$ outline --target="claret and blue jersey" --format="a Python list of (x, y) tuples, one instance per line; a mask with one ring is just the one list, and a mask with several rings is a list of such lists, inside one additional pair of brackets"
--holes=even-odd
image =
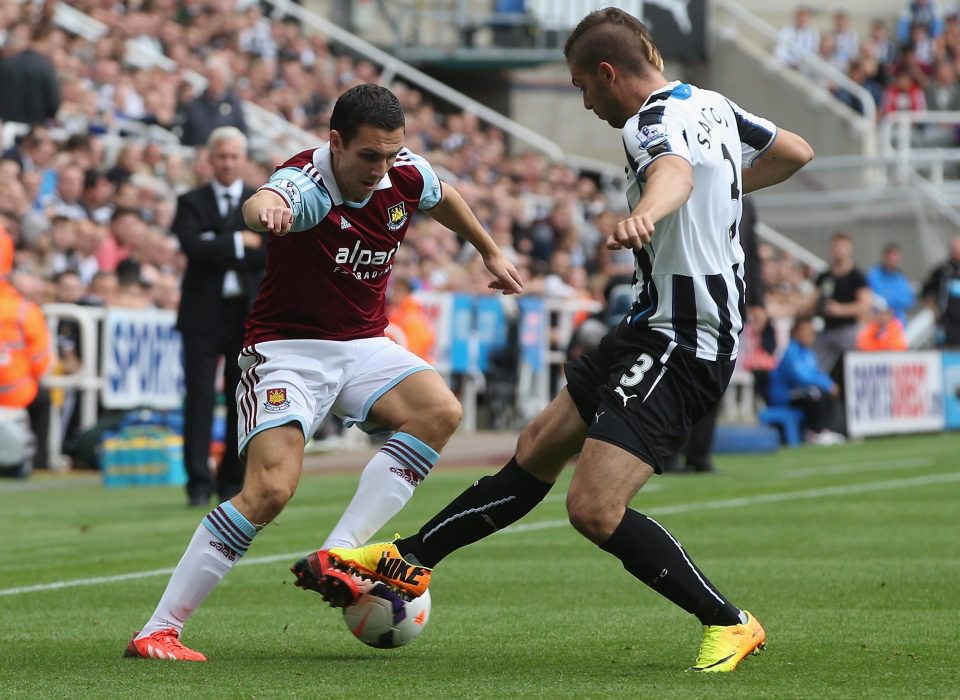
[(269, 236), (266, 275), (247, 321), (245, 345), (273, 340), (296, 339), (348, 340), (381, 336), (386, 325), (385, 296), (387, 280), (415, 209), (433, 209), (441, 200), (441, 183), (428, 161), (404, 148), (367, 200), (351, 203), (342, 196), (333, 174), (330, 148), (329, 144), (301, 153), (281, 165), (262, 188), (280, 195), (293, 212), (291, 232), (284, 236)]

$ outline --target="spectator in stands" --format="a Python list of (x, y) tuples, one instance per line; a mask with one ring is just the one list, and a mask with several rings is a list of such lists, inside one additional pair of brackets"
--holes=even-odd
[(186, 488), (188, 505), (208, 507), (214, 487), (214, 477), (209, 468), (209, 444), (215, 405), (215, 381), (218, 362), (223, 358), (225, 403), (227, 410), (225, 443), (228, 447), (216, 476), (216, 490), (221, 501), (234, 497), (240, 490), (244, 473), (237, 451), (237, 401), (233, 398), (241, 377), (237, 360), (243, 347), (244, 322), (258, 291), (264, 273), (266, 234), (250, 231), (242, 219), (241, 205), (254, 193), (241, 179), (247, 160), (247, 138), (236, 127), (218, 127), (209, 136), (208, 146), (214, 175), (212, 181), (186, 193), (178, 199), (176, 216), (172, 228), (188, 261), (183, 283), (177, 326), (183, 336), (186, 392), (185, 402), (184, 459), (188, 477)]
[(898, 111), (921, 111), (927, 108), (924, 92), (908, 67), (899, 67), (892, 83), (883, 92), (881, 103), (881, 115), (885, 116)]
[(96, 256), (99, 269), (111, 271), (115, 271), (119, 263), (132, 255), (135, 251), (139, 250), (146, 232), (143, 218), (138, 210), (129, 208), (116, 208), (110, 219), (109, 235), (104, 238)]
[(832, 237), (831, 266), (817, 277), (816, 286), (818, 291), (817, 314), (823, 318), (824, 326), (814, 345), (819, 366), (829, 373), (833, 372), (843, 354), (855, 348), (858, 323), (870, 309), (872, 294), (863, 273), (855, 265), (853, 255), (853, 241), (847, 233), (839, 232)]
[(25, 410), (34, 400), (38, 393), (39, 381), (52, 362), (51, 341), (46, 321), (39, 306), (29, 301), (11, 284), (10, 277), (13, 265), (14, 247), (12, 239), (4, 230), (0, 230), (0, 358), (4, 360), (0, 364), (0, 454), (9, 455), (3, 467), (16, 469), (19, 476), (27, 473), (26, 466), (33, 453), (34, 439), (30, 436), (29, 419)]
[(911, 0), (908, 5), (900, 14), (898, 21), (898, 39), (905, 44), (910, 38), (912, 28), (917, 25), (923, 26), (930, 37), (937, 38), (943, 30), (943, 16), (936, 0)]
[[(848, 69), (848, 76), (867, 91), (873, 99), (875, 108), (880, 106), (883, 90), (881, 85), (873, 76), (877, 72), (868, 68), (868, 59), (858, 58), (850, 62)], [(843, 103), (847, 105), (860, 114), (864, 113), (864, 106), (859, 95), (841, 87), (834, 90), (835, 96)]]
[(56, 191), (41, 197), (40, 203), (47, 218), (51, 220), (57, 216), (78, 220), (87, 218), (87, 213), (81, 201), (84, 187), (84, 172), (80, 166), (72, 162), (68, 162), (58, 169)]
[(180, 288), (180, 277), (176, 273), (168, 271), (160, 271), (151, 289), (153, 305), (159, 309), (174, 311), (179, 309), (181, 299)]
[(894, 316), (891, 309), (883, 297), (875, 296), (872, 304), (871, 315), (868, 321), (858, 333), (856, 349), (862, 351), (902, 351), (908, 349), (908, 343), (902, 322)]
[(926, 89), (926, 97), (928, 108), (934, 110), (954, 111), (960, 109), (960, 84), (958, 84), (956, 66), (950, 61), (945, 59), (937, 62), (934, 67), (933, 76)]
[(215, 129), (222, 126), (232, 126), (246, 134), (246, 125), (240, 101), (230, 86), (230, 78), (228, 66), (223, 59), (218, 58), (208, 61), (206, 75), (208, 83), (203, 93), (184, 107), (183, 114), (183, 128), (181, 140), (184, 145), (199, 145), (204, 143)]
[(897, 47), (889, 32), (886, 22), (878, 18), (871, 21), (869, 36), (861, 51), (861, 57), (870, 57), (875, 60), (878, 71), (873, 77), (882, 84), (886, 84), (889, 77), (888, 68), (892, 66), (897, 56)]
[(106, 227), (88, 219), (76, 222), (74, 250), (75, 254), (74, 267), (85, 284), (89, 285), (100, 268), (96, 256), (103, 241), (108, 236)]
[(100, 270), (94, 274), (90, 283), (88, 293), (84, 298), (84, 304), (92, 306), (113, 306), (118, 292), (119, 285), (117, 276), (114, 271), (110, 271)]
[(834, 67), (837, 71), (844, 72), (847, 70), (849, 63), (839, 52), (836, 45), (836, 40), (834, 35), (830, 33), (824, 33), (820, 35), (820, 40), (817, 53), (820, 59)]
[(784, 354), (771, 374), (769, 402), (771, 406), (792, 406), (800, 409), (804, 412), (805, 440), (812, 444), (826, 445), (837, 444), (844, 441), (843, 436), (829, 429), (833, 419), (836, 400), (839, 396), (839, 387), (821, 367), (812, 348), (816, 335), (811, 317), (801, 316), (794, 323), (791, 332), (791, 340)]
[(802, 6), (796, 9), (793, 23), (782, 28), (778, 34), (775, 50), (776, 59), (793, 68), (801, 68), (808, 55), (816, 54), (820, 45), (820, 38), (819, 33), (811, 24), (811, 12), (809, 8)]
[(900, 246), (896, 243), (889, 243), (884, 248), (881, 262), (870, 268), (866, 277), (869, 285), (873, 293), (884, 300), (892, 313), (904, 325), (907, 319), (906, 315), (917, 300), (911, 284), (901, 270), (902, 258), (902, 252)]
[(69, 270), (76, 271), (81, 263), (81, 257), (77, 251), (77, 237), (76, 233), (78, 222), (66, 216), (57, 215), (51, 223), (50, 232), (50, 247), (47, 252), (45, 269), (48, 274), (57, 275)]
[(832, 34), (834, 40), (835, 56), (845, 66), (858, 57), (860, 46), (859, 36), (852, 24), (848, 13), (844, 10), (839, 10), (834, 15), (834, 24)]
[(19, 164), (21, 174), (32, 172), (43, 172), (50, 168), (58, 147), (45, 128), (35, 126), (24, 136), (18, 144), (3, 154), (3, 158), (12, 160)]
[(114, 192), (114, 186), (104, 173), (91, 169), (86, 171), (84, 178), (83, 192), (81, 202), (85, 210), (87, 218), (99, 224), (108, 224), (113, 211), (111, 202)]
[(939, 327), (937, 343), (942, 348), (960, 348), (960, 235), (951, 240), (949, 259), (935, 269), (924, 284), (922, 294), (927, 306), (933, 310)]
[[(901, 55), (901, 60), (906, 62), (908, 54), (912, 54), (912, 59), (922, 72), (924, 78), (931, 75), (935, 58), (935, 42), (925, 25), (918, 23), (911, 28), (909, 40), (904, 44)], [(926, 84), (921, 79), (921, 85)]]
[(277, 44), (273, 37), (269, 21), (264, 18), (259, 3), (252, 3), (245, 13), (244, 20), (245, 27), (239, 34), (237, 38), (238, 47), (245, 52), (263, 58), (273, 60), (277, 54)]
[(132, 176), (143, 168), (143, 147), (135, 141), (128, 140), (121, 146), (115, 162), (106, 172), (106, 176), (116, 187), (129, 180)]
[(0, 93), (5, 97), (0, 102), (0, 120), (32, 124), (42, 124), (54, 119), (60, 107), (60, 81), (53, 64), (44, 53), (44, 44), (38, 35), (32, 42), (29, 34), (30, 28), (26, 25), (20, 25), (13, 28), (8, 34), (0, 56)]
[[(934, 110), (955, 111), (960, 109), (960, 84), (957, 80), (957, 72), (953, 63), (948, 60), (940, 60), (935, 65), (932, 78), (927, 85), (925, 92), (925, 97), (928, 109)], [(957, 144), (957, 129), (955, 124), (944, 124), (931, 123), (922, 125), (920, 133), (916, 134), (918, 143), (927, 147), (951, 147)]]
[(143, 309), (150, 308), (152, 304), (150, 283), (143, 277), (140, 264), (135, 258), (127, 258), (120, 261), (116, 269), (116, 278), (117, 286), (109, 304), (112, 307), (131, 309)]
[(956, 62), (960, 57), (960, 14), (955, 12), (947, 17), (945, 22), (944, 31), (936, 40), (937, 44), (935, 53), (939, 61), (945, 60)]

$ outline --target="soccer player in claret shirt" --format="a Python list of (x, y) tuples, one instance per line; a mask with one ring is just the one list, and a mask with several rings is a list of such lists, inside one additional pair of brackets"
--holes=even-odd
[[(239, 419), (239, 452), (248, 461), (242, 492), (209, 513), (198, 526), (153, 615), (127, 646), (126, 656), (201, 661), (206, 657), (184, 646), (179, 639), (183, 625), (219, 581), (247, 551), (256, 535), (279, 514), (298, 487), (305, 443), (329, 412), (366, 430), (389, 430), (393, 434), (364, 468), (353, 499), (323, 545), (323, 549), (361, 545), (405, 505), (419, 482), (429, 474), (462, 415), (457, 399), (430, 365), (385, 337), (385, 290), (395, 257), (415, 211), (420, 210), (465, 238), (477, 249), (493, 279), (489, 287), (510, 294), (522, 292), (521, 275), (485, 231), (457, 191), (439, 179), (427, 161), (404, 148), (404, 113), (394, 94), (385, 88), (369, 84), (353, 87), (338, 98), (331, 115), (329, 144), (291, 157), (242, 207), (249, 228), (269, 232), (265, 277), (246, 324), (245, 347), (239, 359), (243, 374), (236, 390)], [(315, 555), (294, 564), (298, 586), (319, 591), (332, 605), (344, 605), (358, 596), (357, 581)]]
[(428, 586), (432, 567), (453, 551), (514, 523), (540, 502), (570, 458), (581, 452), (566, 499), (569, 517), (576, 530), (621, 561), (628, 572), (703, 623), (704, 637), (692, 671), (732, 672), (745, 656), (762, 648), (766, 634), (756, 618), (734, 605), (700, 572), (680, 543), (657, 522), (627, 506), (636, 493), (682, 444), (691, 426), (716, 406), (733, 373), (745, 306), (744, 259), (738, 236), (742, 194), (786, 180), (814, 156), (804, 139), (744, 110), (718, 93), (663, 78), (661, 56), (644, 24), (621, 10), (610, 8), (591, 13), (571, 33), (565, 47), (566, 64), (587, 108), (621, 132), (632, 180), (628, 192), (630, 213), (606, 242), (611, 249), (630, 248), (636, 253), (635, 302), (619, 326), (605, 337), (597, 350), (567, 363), (567, 387), (521, 432), (515, 457), (498, 473), (477, 481), (410, 538), (358, 548), (334, 548), (317, 556), (333, 558), (332, 565), (389, 583), (413, 596)]

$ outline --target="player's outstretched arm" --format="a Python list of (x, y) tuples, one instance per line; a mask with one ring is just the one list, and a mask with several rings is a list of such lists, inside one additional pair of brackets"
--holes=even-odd
[(481, 256), (487, 269), (495, 278), (488, 286), (492, 289), (499, 290), (506, 294), (518, 294), (522, 292), (523, 284), (520, 274), (513, 264), (499, 248), (491, 237), (483, 228), (465, 201), (456, 189), (446, 183), (441, 183), (442, 191), (441, 201), (433, 208), (425, 211), (436, 221), (461, 236), (477, 249)]
[(814, 152), (811, 146), (800, 136), (784, 129), (779, 129), (773, 143), (754, 163), (750, 168), (744, 168), (742, 174), (744, 194), (783, 182), (812, 160)]
[(645, 171), (645, 179), (642, 196), (626, 219), (618, 223), (617, 228), (607, 239), (607, 247), (614, 250), (625, 248), (639, 250), (652, 239), (656, 222), (680, 208), (688, 199), (693, 189), (693, 174), (691, 165), (685, 158), (671, 155), (661, 157), (650, 164)]
[(272, 191), (261, 189), (244, 202), (242, 209), (243, 216), (247, 225), (251, 230), (261, 232), (265, 231), (279, 235), (285, 235), (291, 231), (293, 213), (281, 196)]

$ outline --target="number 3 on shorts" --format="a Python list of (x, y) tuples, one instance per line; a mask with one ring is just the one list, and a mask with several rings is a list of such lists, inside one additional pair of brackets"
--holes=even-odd
[(638, 357), (638, 362), (631, 367), (630, 371), (622, 376), (619, 383), (623, 386), (629, 387), (635, 386), (641, 382), (646, 372), (650, 370), (654, 363), (653, 358), (646, 354), (643, 354)]

